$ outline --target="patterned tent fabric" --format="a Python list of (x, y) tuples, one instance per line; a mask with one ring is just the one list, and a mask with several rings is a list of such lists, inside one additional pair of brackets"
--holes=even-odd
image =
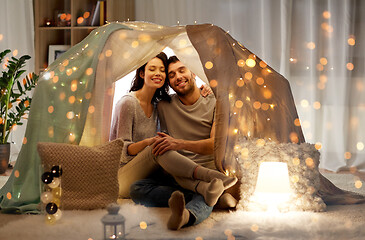
[(140, 66), (156, 55), (166, 47), (170, 47), (183, 63), (204, 81), (210, 84), (217, 97), (215, 152), (216, 166), (220, 171), (234, 173), (237, 168), (233, 153), (233, 149), (237, 141), (237, 136), (252, 138), (263, 138), (279, 142), (289, 142), (302, 143), (304, 139), (288, 81), (220, 28), (210, 24), (200, 25), (167, 27), (145, 22), (126, 22), (124, 23), (111, 23), (94, 30), (82, 41), (69, 50), (49, 66), (40, 78), (34, 94), (23, 145), (12, 174), (6, 184), (0, 191), (0, 206), (4, 212), (38, 212), (38, 205), (40, 201), (40, 177), (42, 170), (36, 147), (38, 142), (55, 142), (94, 146), (108, 141), (114, 90), (114, 82)]

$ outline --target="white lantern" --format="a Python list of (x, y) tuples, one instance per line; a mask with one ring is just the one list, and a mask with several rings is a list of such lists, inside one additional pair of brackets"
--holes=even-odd
[(288, 201), (292, 192), (290, 187), (288, 169), (287, 164), (282, 162), (262, 162), (260, 165), (258, 177), (255, 190), (251, 200), (256, 203), (261, 204), (259, 205), (264, 206), (268, 210), (272, 210), (276, 211), (279, 205)]
[(108, 214), (104, 216), (101, 220), (104, 226), (104, 240), (112, 240), (110, 239), (117, 240), (124, 240), (125, 238), (125, 218), (121, 215), (118, 213), (120, 208), (118, 204), (111, 204), (107, 206), (107, 208)]

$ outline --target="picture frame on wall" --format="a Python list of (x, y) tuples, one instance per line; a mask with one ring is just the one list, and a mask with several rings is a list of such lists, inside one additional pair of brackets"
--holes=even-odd
[(49, 45), (48, 63), (48, 66), (55, 60), (65, 52), (72, 46), (69, 45)]

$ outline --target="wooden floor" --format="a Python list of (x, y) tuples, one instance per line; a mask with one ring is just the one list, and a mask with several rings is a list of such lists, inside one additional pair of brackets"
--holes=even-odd
[(365, 182), (365, 172), (360, 172), (355, 169), (347, 170), (345, 170), (337, 172), (333, 172), (328, 170), (322, 169), (319, 171), (324, 172), (334, 173), (345, 174), (351, 174), (358, 177), (363, 181)]

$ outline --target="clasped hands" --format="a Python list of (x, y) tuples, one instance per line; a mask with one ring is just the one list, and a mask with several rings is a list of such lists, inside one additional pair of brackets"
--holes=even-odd
[(162, 132), (158, 132), (156, 136), (151, 139), (152, 152), (155, 155), (161, 155), (170, 150), (177, 150), (181, 149), (182, 140), (180, 139), (176, 139), (172, 137), (167, 134)]

